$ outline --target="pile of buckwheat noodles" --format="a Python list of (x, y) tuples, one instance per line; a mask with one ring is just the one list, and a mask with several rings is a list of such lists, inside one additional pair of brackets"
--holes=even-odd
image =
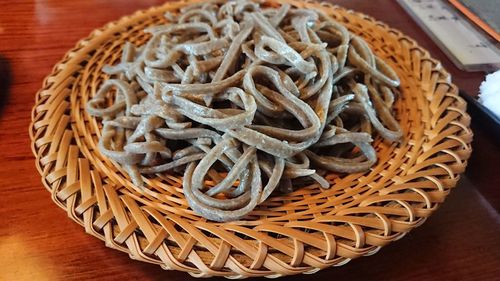
[(120, 63), (102, 69), (113, 78), (105, 81), (87, 105), (87, 112), (102, 119), (103, 127), (98, 146), (101, 154), (121, 164), (128, 172), (135, 185), (144, 187), (142, 175), (170, 172), (183, 172), (183, 192), (191, 208), (205, 218), (217, 221), (228, 221), (242, 218), (278, 188), (284, 193), (316, 181), (323, 189), (331, 186), (323, 176), (330, 172), (350, 173), (366, 171), (378, 160), (371, 144), (374, 132), (390, 141), (397, 141), (403, 134), (391, 111), (399, 79), (389, 66), (373, 54), (366, 43), (359, 37), (349, 33), (346, 28), (319, 11), (299, 9), (286, 4), (276, 7), (244, 0), (201, 3), (183, 7), (178, 14), (166, 13), (168, 24), (146, 29), (153, 36), (143, 47), (125, 44)]

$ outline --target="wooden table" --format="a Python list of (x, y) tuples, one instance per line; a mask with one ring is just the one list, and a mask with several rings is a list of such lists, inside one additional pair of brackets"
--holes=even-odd
[[(186, 273), (163, 271), (160, 267), (131, 260), (127, 255), (105, 247), (103, 242), (84, 233), (81, 227), (68, 219), (63, 211), (54, 205), (40, 182), (40, 178), (35, 168), (28, 135), (28, 128), (35, 92), (40, 88), (43, 77), (50, 73), (52, 66), (81, 38), (88, 35), (92, 30), (135, 10), (162, 3), (156, 0), (64, 1), (60, 0), (14, 1), (1, 0), (0, 5), (0, 78), (1, 111), (0, 120), (0, 280), (185, 280), (190, 278)], [(410, 233), (403, 239), (390, 245), (374, 256), (356, 260), (343, 267), (324, 270), (312, 276), (296, 276), (285, 280), (326, 280), (331, 278), (339, 280), (492, 280), (500, 278), (500, 217), (498, 213), (500, 178), (498, 167), (500, 159), (499, 141), (488, 134), (488, 123), (474, 124), (476, 148), (466, 174), (441, 208), (421, 227)], [(393, 0), (361, 1), (344, 0), (335, 2), (373, 16), (413, 37), (449, 70), (459, 88), (474, 96), (484, 73), (465, 73), (457, 69)]]

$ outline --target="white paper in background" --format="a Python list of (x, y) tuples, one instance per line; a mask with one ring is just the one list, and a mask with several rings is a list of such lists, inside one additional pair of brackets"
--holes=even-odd
[(464, 70), (471, 71), (483, 70), (488, 71), (493, 71), (500, 68), (500, 49), (481, 33), (476, 30), (465, 18), (446, 3), (446, 1), (438, 0), (398, 0), (399, 3), (443, 50), (454, 63), (460, 68)]

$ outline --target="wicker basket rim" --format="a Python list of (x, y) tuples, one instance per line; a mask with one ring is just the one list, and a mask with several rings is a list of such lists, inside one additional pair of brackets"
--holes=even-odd
[[(442, 68), (440, 63), (434, 59), (412, 39), (372, 17), (327, 3), (305, 2), (294, 0), (273, 0), (299, 6), (319, 8), (339, 12), (339, 17), (355, 21), (353, 25), (365, 23), (386, 33), (388, 40), (383, 46), (399, 45), (408, 55), (414, 78), (429, 91), (414, 99), (426, 105), (421, 114), (430, 114), (423, 123), (432, 125), (415, 133), (429, 138), (426, 143), (407, 145), (423, 151), (414, 158), (398, 164), (405, 165), (405, 172), (414, 170), (429, 187), (421, 185), (410, 173), (401, 176), (384, 168), (381, 172), (393, 176), (391, 186), (400, 185), (412, 195), (379, 191), (377, 197), (391, 196), (391, 202), (400, 202), (401, 206), (377, 210), (375, 205), (357, 206), (370, 214), (358, 218), (346, 209), (332, 216), (334, 221), (341, 221), (347, 226), (343, 228), (322, 220), (305, 223), (288, 223), (277, 225), (267, 222), (246, 228), (244, 224), (214, 224), (204, 221), (197, 222), (190, 226), (184, 218), (173, 214), (167, 218), (161, 218), (160, 213), (129, 196), (118, 193), (109, 182), (100, 182), (99, 167), (92, 166), (89, 160), (81, 157), (80, 147), (75, 143), (72, 123), (83, 123), (61, 109), (64, 105), (73, 111), (75, 106), (71, 90), (92, 53), (108, 38), (133, 22), (147, 19), (150, 15), (179, 7), (195, 1), (171, 2), (123, 17), (91, 32), (89, 36), (81, 40), (55, 66), (51, 74), (45, 78), (43, 87), (37, 94), (29, 132), (38, 170), (42, 176), (42, 182), (51, 193), (55, 203), (68, 212), (68, 216), (83, 226), (88, 233), (106, 241), (107, 246), (129, 253), (132, 258), (159, 264), (164, 268), (186, 271), (197, 277), (218, 276), (237, 278), (256, 276), (274, 277), (300, 273), (309, 273), (334, 265), (341, 265), (354, 258), (375, 253), (384, 245), (402, 237), (413, 228), (422, 224), (445, 198), (465, 168), (471, 149), (472, 133), (469, 128), (470, 119), (465, 110), (466, 103), (458, 96), (456, 86), (451, 83), (450, 75)], [(62, 119), (67, 121), (65, 130), (56, 131)], [(390, 218), (397, 215), (409, 218), (406, 222)], [(68, 97), (61, 98), (54, 105), (50, 102), (67, 92)], [(243, 233), (254, 240), (243, 239), (234, 233)], [(308, 228), (317, 232), (313, 235), (302, 230)], [(278, 233), (282, 238), (274, 237), (269, 233)], [(48, 130), (55, 135), (47, 135)]]

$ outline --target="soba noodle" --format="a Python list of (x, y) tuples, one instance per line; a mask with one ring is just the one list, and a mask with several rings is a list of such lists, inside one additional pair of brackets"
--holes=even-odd
[(183, 172), (183, 190), (190, 207), (197, 213), (210, 220), (229, 221), (242, 218), (278, 189), (285, 192), (316, 182), (323, 188), (330, 188), (330, 183), (323, 177), (327, 172), (354, 173), (368, 170), (377, 160), (372, 137), (376, 133), (389, 141), (397, 141), (403, 134), (392, 114), (392, 107), (399, 82), (397, 75), (384, 61), (374, 55), (366, 42), (320, 11), (301, 9), (285, 4), (275, 7), (248, 0), (205, 2), (186, 6), (177, 14), (165, 14), (169, 24), (147, 28), (152, 38), (141, 48), (128, 42), (124, 47), (120, 63), (102, 68), (104, 72), (111, 75), (87, 104), (88, 113), (102, 119), (103, 128), (98, 147), (101, 154), (114, 160), (125, 168), (135, 185), (144, 187), (143, 177), (149, 174)]

